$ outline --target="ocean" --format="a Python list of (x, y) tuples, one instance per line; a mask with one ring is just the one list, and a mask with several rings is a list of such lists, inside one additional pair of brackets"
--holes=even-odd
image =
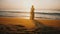
[[(54, 10), (35, 10), (34, 15), (36, 16), (33, 18), (40, 19), (40, 18), (47, 19), (58, 19), (59, 21), (60, 17), (60, 11)], [(28, 19), (30, 18), (30, 12), (26, 11), (0, 11), (0, 17), (8, 17), (9, 18), (16, 17), (19, 18), (17, 17), (21, 18), (20, 17)]]

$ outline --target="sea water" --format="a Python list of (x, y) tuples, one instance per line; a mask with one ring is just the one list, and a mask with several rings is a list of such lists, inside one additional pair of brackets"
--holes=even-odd
[[(38, 19), (42, 18), (45, 19), (60, 19), (60, 11), (58, 10), (35, 10), (34, 15), (36, 16), (34, 18)], [(28, 11), (0, 11), (0, 17), (9, 17), (10, 18), (15, 17), (19, 17), (20, 18), (21, 17), (27, 19), (31, 18), (30, 17), (30, 12)]]

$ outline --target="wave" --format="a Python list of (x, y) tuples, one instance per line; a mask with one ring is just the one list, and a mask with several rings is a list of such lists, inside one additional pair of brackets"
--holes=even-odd
[[(18, 11), (0, 11), (0, 17), (21, 17), (26, 18), (30, 18), (30, 12), (24, 12), (20, 11), (22, 12)], [(35, 18), (39, 18), (37, 19), (41, 18), (46, 19), (60, 19), (60, 13), (57, 12), (56, 14), (55, 12), (53, 13), (49, 12), (51, 13), (45, 13), (47, 12), (43, 13), (45, 12), (40, 12), (36, 11), (38, 12), (34, 12), (35, 16)]]

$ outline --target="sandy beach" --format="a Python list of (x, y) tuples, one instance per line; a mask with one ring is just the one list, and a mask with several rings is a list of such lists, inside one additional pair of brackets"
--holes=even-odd
[[(26, 19), (22, 18), (4, 18), (0, 17), (0, 24), (9, 24), (18, 25), (22, 25), (26, 27), (27, 28), (32, 28), (36, 27), (36, 26), (33, 20)], [(56, 27), (60, 28), (60, 20), (48, 20), (40, 19), (35, 20), (38, 21), (38, 22), (50, 27)]]

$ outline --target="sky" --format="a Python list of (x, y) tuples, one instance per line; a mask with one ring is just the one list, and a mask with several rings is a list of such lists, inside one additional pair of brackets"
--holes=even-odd
[(30, 9), (33, 4), (35, 8), (36, 9), (60, 9), (60, 0), (0, 0), (0, 10), (29, 10)]

